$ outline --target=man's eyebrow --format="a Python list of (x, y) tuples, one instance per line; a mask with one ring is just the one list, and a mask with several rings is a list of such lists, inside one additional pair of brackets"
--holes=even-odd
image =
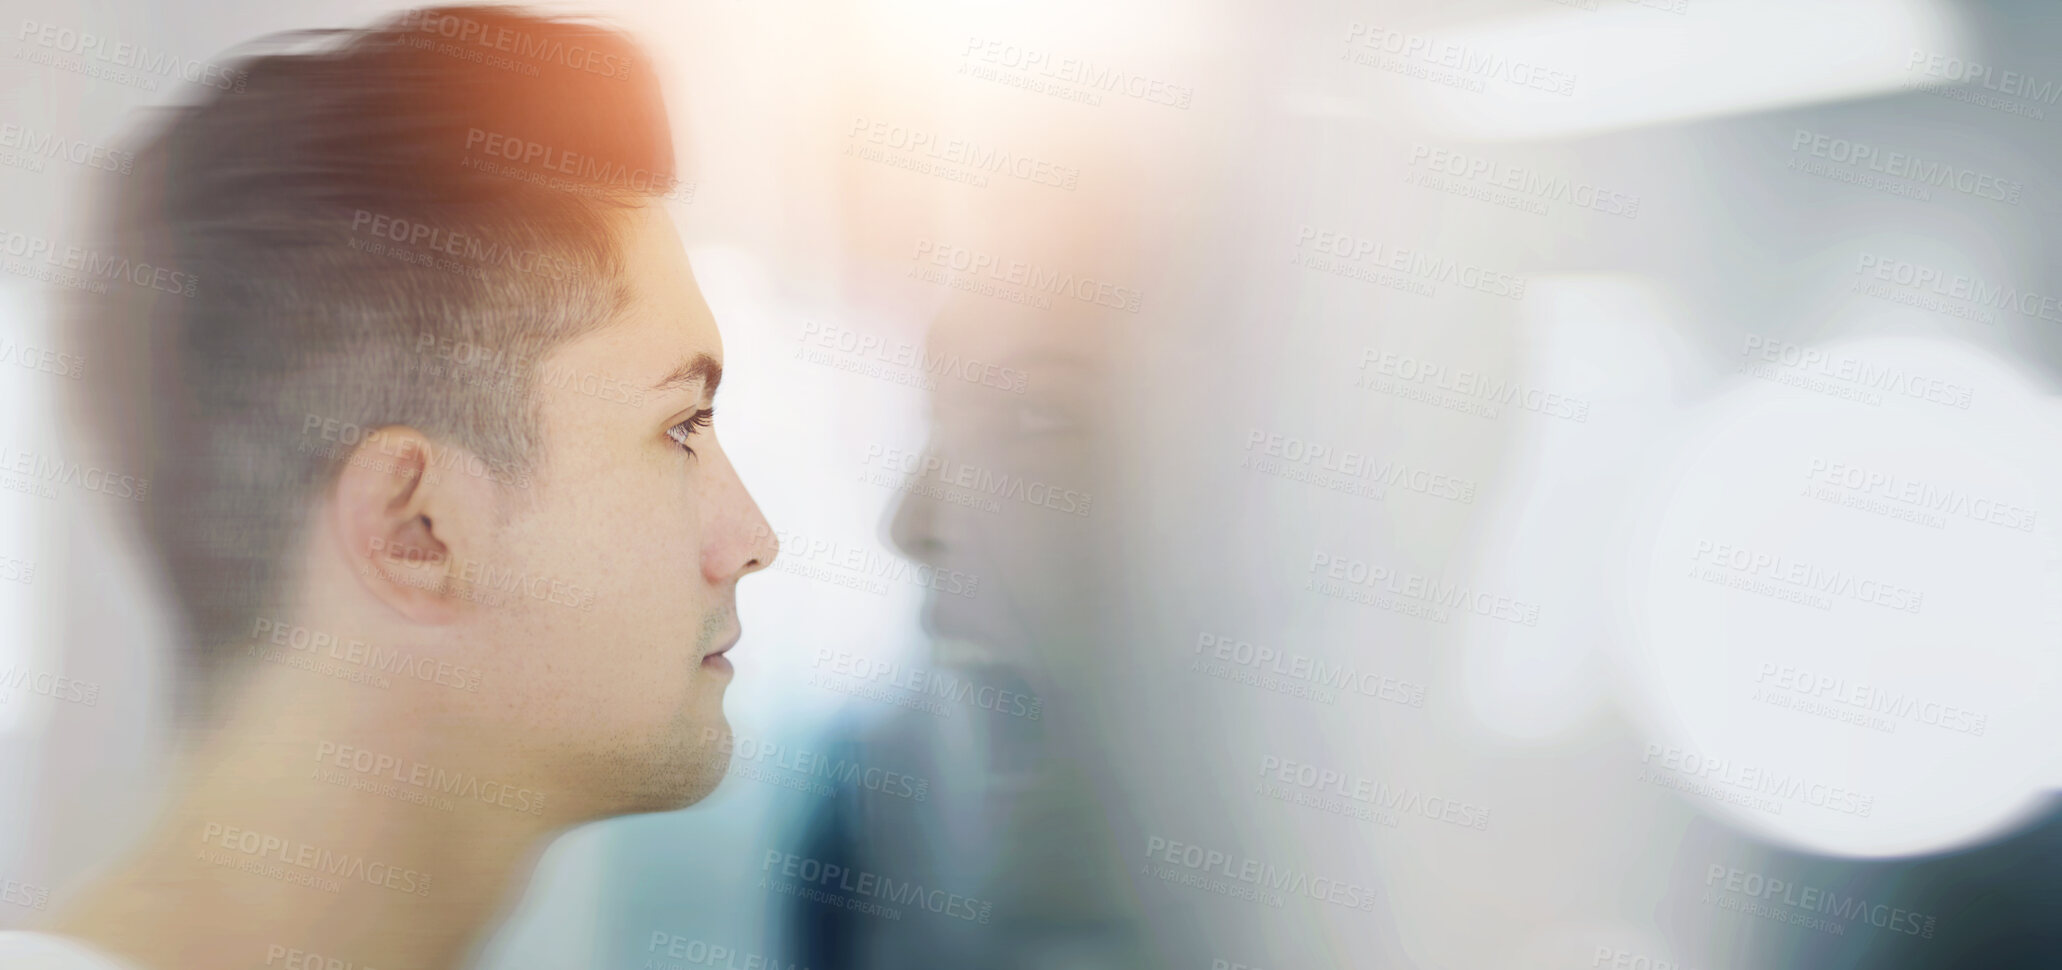
[(708, 354), (702, 353), (676, 367), (673, 372), (653, 387), (656, 391), (669, 391), (687, 387), (698, 381), (704, 382), (704, 397), (713, 397), (721, 381), (723, 372), (721, 364)]

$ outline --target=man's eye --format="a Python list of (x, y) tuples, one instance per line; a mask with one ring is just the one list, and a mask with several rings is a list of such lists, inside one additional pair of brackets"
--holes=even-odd
[(667, 435), (689, 455), (696, 454), (688, 443), (689, 438), (698, 430), (709, 427), (713, 420), (713, 408), (701, 411), (668, 429)]

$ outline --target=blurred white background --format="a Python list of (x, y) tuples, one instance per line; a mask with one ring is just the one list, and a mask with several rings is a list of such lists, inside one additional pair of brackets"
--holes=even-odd
[[(635, 33), (664, 68), (694, 192), (674, 209), (727, 347), (725, 446), (789, 548), (788, 562), (741, 587), (746, 637), (726, 708), (739, 736), (805, 747), (858, 732), (886, 712), (804, 683), (823, 648), (916, 664), (938, 649), (917, 584), (853, 590), (807, 570), (810, 540), (904, 556), (888, 535), (899, 492), (865, 481), (869, 451), (918, 451), (952, 420), (908, 376), (798, 354), (825, 327), (921, 344), (939, 321), (989, 313), (1035, 330), (1044, 319), (907, 277), (914, 241), (940, 238), (1063, 260), (1144, 291), (1144, 310), (1055, 323), (1044, 336), (1096, 360), (1094, 537), (1081, 547), (1105, 582), (1090, 652), (1051, 663), (1080, 699), (1104, 763), (1094, 780), (1154, 962), (1172, 966), (1599, 966), (1623, 952), (1678, 966), (1945, 965), (1958, 952), (1863, 924), (1826, 934), (1733, 913), (1712, 867), (1784, 874), (1940, 916), (1944, 935), (2017, 932), (1940, 914), (1947, 870), (1898, 870), (1905, 861), (2010, 842), (2047, 817), (2056, 764), (2056, 363), (2055, 185), (2062, 13), (2036, 3), (1470, 0), (1446, 3), (695, 3), (581, 5)], [(0, 686), (0, 875), (61, 891), (118, 853), (152, 808), (163, 757), (162, 606), (99, 494), (0, 490), (0, 555), (35, 564), (32, 583), (0, 582), (0, 670), (58, 671), (100, 687), (90, 708)], [(629, 966), (656, 931), (775, 953), (798, 932), (774, 895), (741, 890), (766, 848), (790, 843), (820, 804), (735, 777), (694, 809), (589, 826), (558, 841), (481, 967)], [(48, 20), (204, 59), (272, 31), (367, 24), (399, 5), (234, 2), (180, 12), (125, 0), (79, 7), (8, 0), (6, 24)], [(988, 139), (1081, 168), (1080, 191), (952, 184), (843, 155), (857, 118)], [(112, 145), (150, 108), (195, 95), (94, 81), (9, 55), (0, 122)], [(1191, 842), (1368, 887), (1377, 906), (1248, 906), (1151, 877), (1145, 837)], [(1318, 703), (1192, 668), (1210, 637), (1377, 672), (1423, 693), (1422, 705), (1353, 694)], [(1285, 760), (1467, 807), (1480, 828), (1427, 813), (1364, 823), (1265, 794)], [(1103, 63), (1193, 90), (1183, 108), (1105, 93), (1097, 104), (1028, 91), (1033, 72), (968, 53), (987, 41)], [(2, 169), (5, 231), (68, 240), (85, 226), (89, 169), (61, 161)], [(65, 454), (59, 376), (9, 368), (0, 378), (0, 456)], [(1000, 529), (987, 623), (1038, 625), (1037, 552)], [(53, 290), (0, 274), (0, 340), (54, 348)], [(2025, 873), (1997, 874), (1995, 892), (2039, 896)], [(1425, 588), (1464, 592), (1427, 620)], [(0, 905), (0, 927), (36, 915)]]

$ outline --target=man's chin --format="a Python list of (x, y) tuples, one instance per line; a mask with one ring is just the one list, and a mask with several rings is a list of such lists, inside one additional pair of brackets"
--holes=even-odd
[(730, 767), (733, 732), (719, 706), (712, 719), (696, 730), (688, 742), (689, 749), (678, 778), (678, 796), (671, 808), (677, 809), (688, 807), (705, 799), (721, 784)]
[(638, 775), (627, 788), (618, 814), (638, 814), (676, 811), (694, 805), (711, 795), (723, 780), (729, 767), (732, 734), (730, 726), (719, 710), (714, 717), (693, 725), (677, 724), (667, 740), (637, 764)]

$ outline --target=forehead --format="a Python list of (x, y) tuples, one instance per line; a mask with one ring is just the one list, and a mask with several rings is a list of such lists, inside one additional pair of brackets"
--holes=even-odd
[(643, 204), (624, 210), (618, 238), (628, 299), (624, 308), (610, 324), (562, 347), (564, 359), (595, 365), (601, 372), (649, 388), (700, 353), (722, 360), (721, 338), (711, 312), (698, 287), (674, 222), (661, 204)]

